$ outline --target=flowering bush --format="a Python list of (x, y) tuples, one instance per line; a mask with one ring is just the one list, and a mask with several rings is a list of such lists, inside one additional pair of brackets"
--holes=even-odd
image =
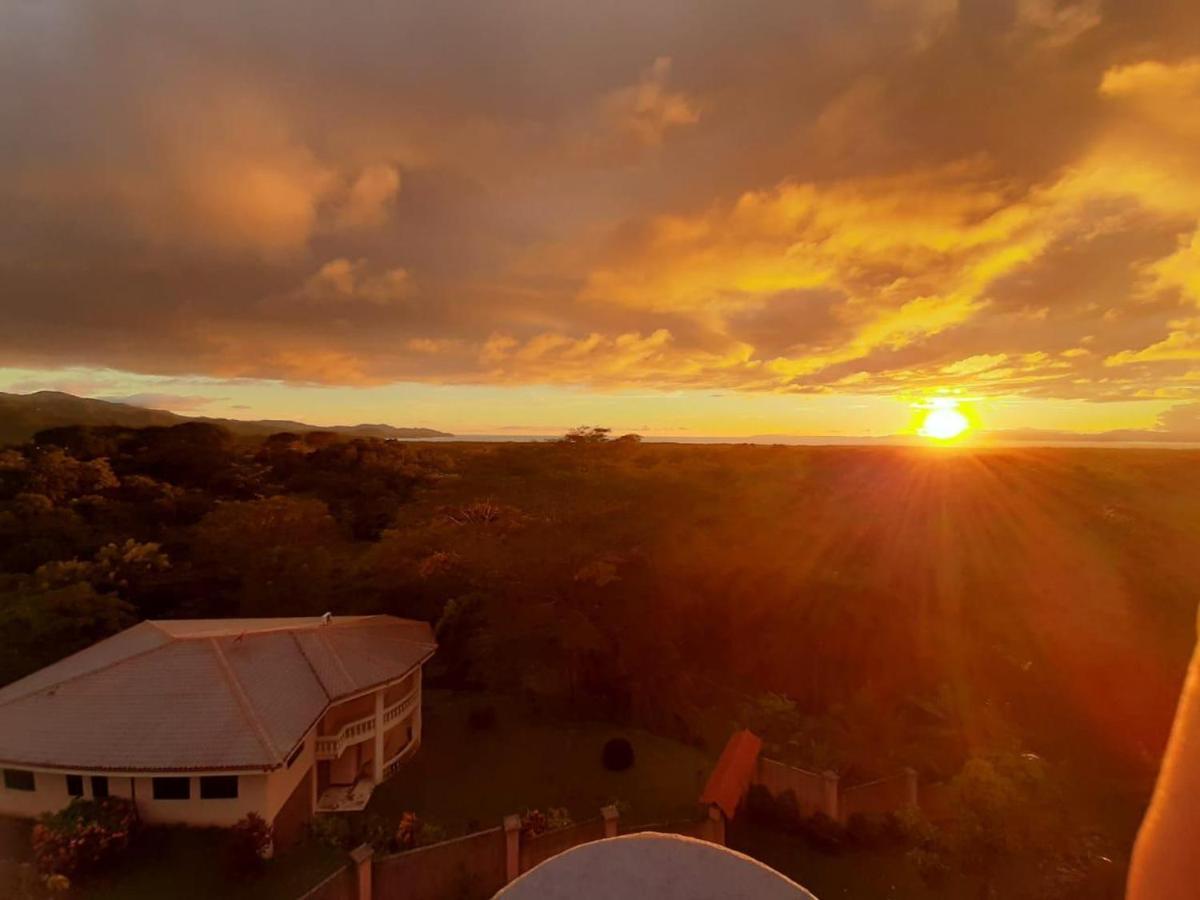
[(522, 837), (535, 837), (546, 832), (569, 826), (574, 823), (566, 808), (550, 808), (547, 813), (543, 813), (539, 810), (533, 809), (526, 810), (521, 817), (521, 825)]
[(244, 877), (255, 873), (261, 869), (263, 862), (271, 853), (273, 838), (273, 828), (260, 816), (252, 811), (230, 828), (227, 846), (227, 862), (232, 873), (237, 876)]
[(445, 831), (441, 827), (424, 821), (418, 818), (414, 812), (409, 811), (402, 815), (395, 834), (394, 843), (397, 849), (403, 850), (435, 843), (445, 839)]
[(98, 800), (74, 799), (64, 810), (41, 817), (32, 832), (32, 848), (38, 869), (42, 874), (72, 877), (99, 869), (115, 860), (128, 848), (137, 824), (136, 813), (131, 803), (123, 798), (111, 797)]

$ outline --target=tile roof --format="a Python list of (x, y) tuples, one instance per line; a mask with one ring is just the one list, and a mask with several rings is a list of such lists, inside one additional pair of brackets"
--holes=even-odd
[(756, 769), (762, 742), (760, 738), (748, 730), (743, 730), (732, 735), (722, 753), (701, 795), (700, 802), (703, 806), (716, 805), (730, 820), (734, 817), (742, 799), (751, 785)]
[(336, 617), (327, 623), (318, 618), (146, 621), (0, 689), (0, 763), (88, 770), (151, 771), (267, 769), (279, 766), (331, 702), (404, 676), (431, 656), (436, 646), (429, 624), (386, 616)]

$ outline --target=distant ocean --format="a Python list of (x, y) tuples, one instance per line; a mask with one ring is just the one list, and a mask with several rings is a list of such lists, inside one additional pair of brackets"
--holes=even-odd
[[(647, 443), (671, 443), (712, 445), (729, 444), (808, 446), (932, 446), (925, 438), (904, 436), (871, 437), (762, 435), (735, 437), (643, 435), (642, 440)], [(1088, 440), (1048, 441), (984, 440), (956, 445), (966, 448), (1028, 447), (1154, 448), (1161, 449), (1199, 449), (1199, 442)], [(400, 438), (407, 441), (437, 443), (476, 442), (513, 442), (526, 443), (549, 442), (561, 439), (562, 435), (496, 434), (463, 434), (436, 438)]]

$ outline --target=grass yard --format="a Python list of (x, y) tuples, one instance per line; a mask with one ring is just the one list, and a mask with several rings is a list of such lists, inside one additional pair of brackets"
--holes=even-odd
[(219, 830), (171, 828), (156, 830), (137, 853), (114, 870), (75, 889), (71, 895), (88, 900), (190, 900), (294, 900), (346, 862), (346, 854), (319, 844), (305, 843), (267, 863), (262, 876), (245, 881), (230, 881), (223, 869), (225, 834)]
[[(396, 776), (376, 790), (364, 815), (385, 817), (394, 826), (405, 811), (413, 810), (426, 821), (443, 827), (449, 836), (501, 824), (503, 816), (530, 808), (566, 807), (577, 821), (598, 816), (601, 805), (622, 800), (627, 823), (642, 824), (696, 816), (697, 799), (714, 760), (696, 748), (641, 731), (597, 723), (572, 723), (537, 716), (521, 701), (508, 697), (429, 691), (425, 695), (423, 741), (419, 751)], [(72, 897), (91, 900), (294, 900), (347, 861), (345, 853), (312, 841), (305, 843), (269, 862), (262, 876), (246, 882), (229, 881), (224, 870), (225, 834), (218, 829), (156, 828), (146, 835), (136, 851), (115, 869), (73, 888)], [(617, 735), (630, 740), (636, 756), (633, 767), (621, 773), (608, 772), (601, 764), (601, 750), (606, 740)], [(27, 850), (28, 827), (15, 825), (0, 833), (11, 849)], [(495, 725), (487, 729), (471, 728), (470, 711), (483, 707), (495, 709)]]
[[(427, 691), (425, 695), (422, 747), (398, 774), (375, 791), (367, 812), (395, 819), (407, 809), (454, 834), (500, 824), (504, 815), (532, 808), (566, 807), (577, 821), (595, 817), (602, 805), (617, 799), (627, 804), (626, 821), (641, 824), (696, 816), (698, 798), (714, 760), (696, 748), (635, 729), (597, 723), (553, 721), (536, 716), (519, 700), (489, 695)], [(635, 765), (625, 772), (609, 772), (601, 765), (601, 749), (607, 739), (620, 736), (629, 740), (635, 749)], [(471, 710), (488, 706), (497, 711), (494, 729), (473, 729), (468, 720)]]

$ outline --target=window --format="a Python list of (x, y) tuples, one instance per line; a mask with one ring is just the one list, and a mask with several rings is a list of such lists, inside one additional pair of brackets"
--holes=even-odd
[(70, 796), (75, 797), (83, 797), (83, 777), (80, 775), (67, 775), (66, 778), (67, 791)]
[(292, 766), (302, 753), (304, 748), (303, 740), (289, 756), (286, 764), (288, 769), (292, 767)]
[(185, 777), (157, 777), (152, 779), (152, 790), (153, 798), (157, 800), (173, 800), (180, 799), (185, 800), (190, 798), (190, 779)]
[(238, 797), (238, 776), (201, 776), (200, 781), (200, 795), (202, 799), (234, 799)]
[(3, 781), (5, 788), (10, 790), (27, 791), (35, 791), (36, 789), (34, 773), (26, 770), (10, 769), (5, 769), (3, 772)]
[(109, 794), (108, 778), (105, 776), (91, 776), (92, 798), (99, 799), (107, 798)]

